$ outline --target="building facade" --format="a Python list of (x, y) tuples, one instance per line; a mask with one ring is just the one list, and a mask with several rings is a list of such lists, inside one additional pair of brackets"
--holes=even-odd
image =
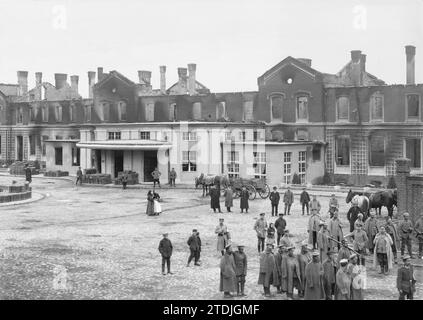
[(310, 59), (287, 57), (258, 78), (258, 91), (214, 93), (196, 79), (196, 64), (189, 64), (187, 68), (178, 68), (178, 82), (168, 87), (166, 83), (166, 66), (160, 66), (160, 89), (151, 88), (151, 71), (138, 71), (138, 80), (134, 82), (115, 70), (105, 74), (102, 67), (88, 73), (89, 98), (85, 99), (78, 94), (78, 76), (71, 76), (71, 84), (67, 84), (67, 74), (55, 74), (55, 85), (42, 81), (42, 73), (36, 73), (35, 87), (28, 91), (27, 72), (18, 71), (18, 84), (0, 84), (0, 161), (5, 164), (18, 160), (37, 160), (49, 170), (62, 170), (74, 175), (79, 165), (83, 168), (96, 168), (98, 172), (111, 174), (114, 179), (121, 170), (137, 171), (141, 182), (152, 181), (151, 172), (157, 167), (162, 173), (162, 179), (166, 182), (170, 169), (176, 169), (179, 182), (193, 182), (195, 177), (201, 174), (227, 174), (231, 177), (248, 177), (265, 178), (270, 185), (290, 184), (295, 173), (303, 183), (320, 183), (325, 172), (335, 182), (363, 184), (375, 181), (386, 183), (386, 177), (395, 173), (395, 158), (406, 156), (411, 158), (412, 173), (422, 173), (422, 147), (423, 133), (421, 105), (422, 85), (414, 84), (414, 65), (415, 47), (406, 46), (407, 83), (403, 85), (388, 85), (366, 71), (366, 56), (357, 50), (351, 51), (351, 60), (336, 74), (323, 73), (312, 68)]

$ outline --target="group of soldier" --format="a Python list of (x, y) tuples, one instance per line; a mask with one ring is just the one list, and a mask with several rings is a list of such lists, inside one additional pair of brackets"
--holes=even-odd
[[(305, 188), (300, 196), (303, 215), (308, 214), (308, 238), (302, 242), (299, 253), (295, 254), (296, 247), (291, 238), (284, 215), (289, 215), (293, 199), (292, 191), (288, 188), (284, 195), (285, 211), (278, 214), (279, 194), (274, 187), (270, 197), (273, 216), (278, 216), (274, 223), (267, 223), (263, 212), (253, 225), (257, 236), (257, 250), (259, 254), (259, 271), (258, 284), (262, 285), (265, 297), (272, 297), (271, 286), (277, 289), (276, 294), (286, 294), (288, 299), (293, 299), (295, 288), (299, 297), (308, 300), (324, 299), (353, 300), (364, 300), (363, 290), (365, 286), (365, 258), (368, 252), (373, 255), (373, 268), (380, 266), (379, 274), (383, 275), (388, 274), (397, 258), (397, 241), (401, 241), (401, 265), (398, 269), (397, 280), (397, 287), (400, 299), (412, 299), (415, 291), (415, 279), (410, 261), (412, 257), (411, 246), (411, 233), (416, 230), (419, 241), (419, 257), (422, 257), (423, 237), (423, 218), (419, 219), (414, 226), (409, 218), (409, 214), (405, 213), (397, 228), (389, 216), (385, 224), (379, 224), (373, 212), (366, 220), (354, 203), (346, 216), (350, 223), (350, 233), (344, 236), (342, 230), (343, 226), (339, 218), (339, 204), (334, 194), (330, 197), (328, 213), (330, 217), (327, 223), (320, 214), (321, 206), (315, 194), (311, 198)], [(220, 218), (215, 230), (217, 237), (217, 251), (221, 254), (220, 269), (220, 289), (226, 299), (232, 297), (235, 292), (237, 296), (245, 296), (245, 287), (247, 272), (247, 257), (243, 245), (234, 245), (224, 219)], [(187, 243), (190, 249), (187, 267), (194, 258), (194, 265), (199, 266), (199, 258), (201, 250), (201, 241), (195, 228)], [(165, 263), (168, 263), (168, 273), (170, 273), (170, 262), (163, 254), (163, 242), (167, 243), (166, 235), (159, 246), (162, 257), (162, 271), (165, 275)], [(233, 203), (224, 202), (229, 212)], [(408, 255), (403, 254), (406, 246), (408, 250)], [(241, 204), (241, 210), (245, 209)]]

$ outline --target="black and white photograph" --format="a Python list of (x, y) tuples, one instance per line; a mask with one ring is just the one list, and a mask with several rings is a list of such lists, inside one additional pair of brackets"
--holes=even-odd
[[(21, 0), (0, 0), (0, 300), (112, 300), (163, 301), (160, 319), (251, 317), (282, 300), (423, 300), (423, 0), (318, 0), (176, 0)], [(206, 308), (193, 307), (202, 300), (215, 301)]]

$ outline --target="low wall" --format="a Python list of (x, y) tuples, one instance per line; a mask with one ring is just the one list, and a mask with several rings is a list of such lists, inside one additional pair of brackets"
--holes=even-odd
[(11, 202), (26, 200), (31, 198), (32, 196), (32, 191), (25, 191), (27, 192), (17, 193), (6, 193), (4, 194), (0, 193), (0, 203), (4, 203)]

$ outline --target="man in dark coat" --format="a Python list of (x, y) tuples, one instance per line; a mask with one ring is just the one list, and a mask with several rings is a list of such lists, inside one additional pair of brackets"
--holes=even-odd
[(270, 193), (269, 198), (271, 202), (272, 212), (272, 216), (277, 216), (278, 214), (278, 207), (280, 199), (280, 195), (278, 191), (277, 193), (277, 186), (273, 187), (273, 191)]
[(264, 290), (264, 294), (267, 298), (271, 296), (270, 285), (277, 287), (279, 286), (277, 271), (275, 259), (273, 252), (272, 253), (273, 248), (273, 244), (267, 244), (265, 252), (261, 253), (260, 258), (260, 271), (258, 282), (259, 285), (263, 285)]
[(229, 243), (225, 249), (225, 254), (222, 256), (220, 264), (220, 291), (224, 293), (224, 298), (230, 298), (234, 296), (230, 293), (236, 291), (236, 285), (237, 281), (236, 276), (236, 267), (233, 254), (232, 253), (231, 245)]
[(167, 264), (167, 273), (169, 274), (173, 274), (170, 270), (170, 259), (172, 255), (173, 249), (172, 243), (171, 242), (168, 238), (168, 233), (164, 233), (163, 235), (163, 239), (160, 241), (158, 249), (162, 257), (162, 274), (166, 276), (165, 269), (165, 264)]
[(305, 188), (303, 188), (303, 190), (300, 196), (300, 202), (302, 206), (302, 215), (304, 215), (304, 209), (306, 206), (307, 210), (307, 215), (309, 215), (309, 204), (310, 200), (311, 200), (309, 195)]
[(221, 213), (220, 202), (220, 193), (216, 186), (212, 186), (210, 189), (211, 207), (215, 213), (216, 211), (217, 208), (220, 214)]
[(286, 256), (285, 250), (283, 246), (282, 245), (278, 245), (278, 253), (277, 251), (274, 255), (277, 272), (279, 286), (277, 286), (277, 293), (279, 294), (283, 293), (282, 285), (282, 275), (283, 271), (282, 269), (283, 267), (284, 255)]
[(336, 284), (337, 264), (335, 260), (334, 262), (333, 256), (334, 252), (332, 251), (328, 251), (327, 254), (327, 258), (323, 263), (323, 284), (325, 295), (325, 299), (328, 300), (333, 300), (333, 299), (336, 294), (335, 290), (336, 288)]
[(177, 174), (174, 168), (172, 168), (172, 169), (169, 173), (169, 178), (170, 186), (176, 187), (175, 186), (175, 182), (177, 175)]
[(294, 254), (295, 246), (291, 246), (287, 248), (288, 252), (286, 258), (283, 262), (286, 265), (282, 267), (283, 272), (282, 273), (282, 280), (285, 285), (288, 299), (293, 299), (293, 289), (296, 288), (300, 293), (301, 287), (301, 279), (299, 262), (297, 258)]
[(82, 167), (78, 167), (78, 169), (76, 175), (77, 176), (75, 184), (76, 185), (77, 185), (79, 181), (80, 185), (82, 185), (82, 178), (83, 174), (81, 168)]
[(305, 287), (305, 269), (308, 264), (312, 261), (312, 257), (309, 251), (307, 241), (306, 241), (302, 243), (300, 255), (299, 253), (297, 257), (298, 258), (300, 274), (300, 281), (301, 287), (299, 291), (299, 297), (304, 297)]
[(236, 269), (235, 269), (237, 281), (237, 295), (240, 296), (245, 296), (244, 290), (247, 272), (247, 257), (245, 253), (244, 252), (244, 246), (242, 245), (238, 245), (238, 251), (233, 252)]
[(324, 298), (324, 294), (322, 282), (323, 271), (323, 267), (320, 261), (320, 256), (319, 252), (315, 251), (312, 255), (312, 262), (307, 265), (305, 269), (305, 276), (306, 280), (305, 289), (305, 295), (304, 300), (320, 300)]
[(359, 208), (356, 204), (353, 204), (353, 205), (349, 210), (347, 214), (347, 218), (350, 224), (350, 232), (353, 232), (355, 228), (355, 222), (358, 218), (358, 214), (361, 212)]
[(247, 189), (243, 185), (240, 195), (240, 205), (241, 213), (243, 213), (244, 209), (248, 214), (249, 204), (249, 193)]
[(155, 168), (155, 169), (151, 174), (151, 175), (153, 179), (154, 186), (152, 187), (155, 188), (156, 186), (156, 182), (161, 189), (160, 180), (161, 172), (157, 169), (159, 168)]
[(200, 261), (201, 249), (202, 244), (201, 241), (200, 234), (201, 233), (197, 232), (197, 238), (199, 246), (199, 248), (197, 252), (197, 263), (198, 263), (202, 262)]
[(27, 180), (29, 184), (30, 183), (32, 182), (32, 175), (31, 168), (27, 165), (25, 165), (25, 172), (26, 182)]
[[(417, 221), (414, 227), (414, 229), (416, 233), (416, 239), (418, 240), (418, 244), (419, 250), (418, 257), (421, 259), (423, 259), (423, 215), (421, 215)], [(396, 255), (396, 251), (394, 254)]]
[(285, 191), (283, 201), (285, 205), (284, 210), (284, 215), (290, 215), (290, 209), (292, 204), (294, 200), (294, 196), (292, 192), (288, 186), (286, 193)]
[(285, 229), (287, 224), (285, 219), (283, 217), (283, 213), (279, 213), (279, 218), (275, 221), (275, 225), (274, 225), (277, 231), (277, 244), (278, 246), (280, 242), (280, 238), (284, 235)]
[(197, 229), (192, 229), (192, 234), (189, 238), (187, 242), (188, 245), (190, 250), (190, 255), (188, 259), (187, 266), (188, 268), (191, 262), (193, 258), (194, 260), (194, 264), (197, 266), (201, 265), (198, 262), (200, 246), (200, 242), (199, 238), (197, 234)]
[(407, 255), (403, 257), (403, 265), (398, 269), (397, 280), (397, 288), (399, 292), (399, 300), (405, 300), (405, 296), (409, 300), (413, 300), (413, 295), (415, 291), (415, 285), (416, 281), (414, 277), (413, 267), (410, 263), (411, 256)]

